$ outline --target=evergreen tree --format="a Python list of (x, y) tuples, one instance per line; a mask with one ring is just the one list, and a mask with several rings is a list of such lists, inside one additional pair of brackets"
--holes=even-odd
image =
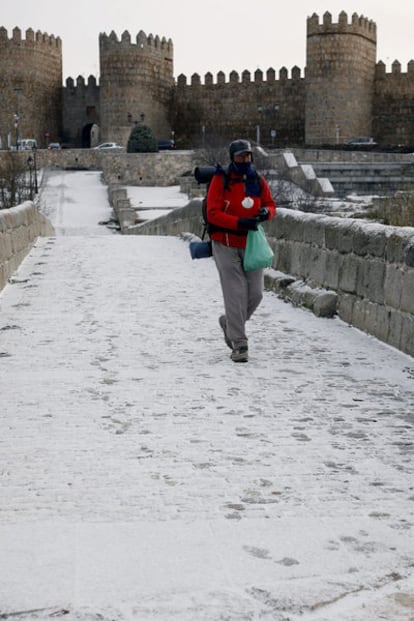
[(138, 123), (132, 130), (128, 140), (127, 149), (127, 153), (137, 153), (158, 152), (158, 145), (150, 127)]

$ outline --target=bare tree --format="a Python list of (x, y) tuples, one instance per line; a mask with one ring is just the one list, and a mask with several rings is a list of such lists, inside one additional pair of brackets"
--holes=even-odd
[[(290, 179), (287, 173), (276, 170), (272, 166), (271, 159), (263, 149), (254, 146), (253, 151), (253, 162), (255, 167), (258, 172), (264, 175), (268, 182), (274, 199), (277, 205), (306, 212), (312, 212), (317, 211), (316, 198), (295, 185)], [(198, 158), (201, 166), (213, 166), (220, 164), (224, 167), (228, 166), (229, 159), (228, 146), (219, 146), (207, 145), (202, 149), (198, 151)]]
[(198, 155), (200, 161), (203, 165), (207, 165), (214, 166), (220, 164), (224, 167), (228, 165), (229, 156), (227, 147), (221, 147), (206, 145), (204, 148), (199, 150)]
[(2, 155), (0, 162), (0, 209), (5, 209), (13, 207), (30, 198), (30, 189), (27, 184), (27, 168), (25, 165), (25, 160), (19, 153), (9, 152)]

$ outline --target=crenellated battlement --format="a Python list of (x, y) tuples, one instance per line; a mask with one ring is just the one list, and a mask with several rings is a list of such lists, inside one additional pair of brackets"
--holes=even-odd
[(383, 61), (379, 61), (376, 65), (376, 70), (375, 74), (376, 78), (379, 78), (389, 76), (409, 76), (411, 79), (414, 75), (414, 60), (411, 60), (407, 63), (406, 72), (402, 71), (402, 65), (398, 60), (394, 60), (391, 66), (391, 71), (388, 72), (385, 64)]
[(290, 79), (294, 81), (302, 79), (300, 67), (294, 66), (291, 70), (291, 78), (289, 78), (288, 69), (283, 66), (279, 71), (279, 76), (277, 80), (276, 76), (276, 72), (273, 68), (269, 68), (264, 75), (263, 70), (257, 69), (252, 76), (251, 71), (245, 70), (240, 74), (234, 70), (230, 72), (227, 81), (224, 71), (219, 71), (216, 75), (216, 80), (211, 72), (207, 72), (204, 76), (204, 82), (202, 82), (200, 74), (194, 73), (190, 78), (189, 84), (187, 78), (184, 74), (180, 74), (177, 79), (177, 87), (184, 87), (188, 85), (193, 86), (201, 86), (221, 85), (226, 83), (231, 84), (236, 84), (241, 83), (245, 84), (254, 83), (273, 83), (276, 81), (285, 82)]
[[(306, 99), (308, 103), (306, 121), (306, 135), (308, 144), (326, 144), (349, 140), (354, 136), (372, 134), (372, 95), (374, 87), (376, 56), (376, 26), (373, 21), (354, 13), (349, 22), (347, 13), (343, 10), (339, 15), (337, 24), (333, 22), (331, 13), (325, 11), (321, 24), (317, 14), (313, 14), (307, 21), (307, 34)], [(358, 102), (357, 110), (353, 103)]]
[(318, 35), (335, 34), (343, 34), (363, 36), (375, 43), (377, 34), (375, 22), (361, 15), (353, 13), (350, 22), (348, 22), (348, 14), (343, 10), (339, 15), (337, 24), (332, 21), (332, 16), (330, 12), (325, 12), (322, 19), (322, 24), (319, 20), (319, 16), (315, 13), (307, 19), (307, 37)]
[(84, 90), (90, 88), (97, 88), (97, 80), (95, 76), (89, 75), (87, 82), (83, 76), (79, 75), (76, 79), (76, 85), (75, 80), (71, 77), (68, 77), (65, 82), (66, 88), (75, 89), (79, 89)]
[(41, 145), (45, 136), (78, 146), (88, 146), (96, 140), (126, 142), (134, 125), (144, 123), (151, 128), (155, 136), (162, 140), (173, 134), (179, 146), (205, 144), (243, 134), (257, 141), (274, 145), (305, 144), (310, 145), (341, 144), (355, 136), (373, 136), (378, 144), (414, 144), (414, 126), (411, 119), (414, 106), (414, 59), (404, 68), (396, 59), (388, 70), (383, 62), (377, 62), (377, 27), (374, 21), (362, 15), (342, 11), (335, 18), (327, 11), (320, 15), (314, 13), (307, 18), (306, 67), (237, 70), (174, 75), (174, 46), (170, 38), (140, 31), (133, 37), (127, 29), (118, 35), (114, 30), (99, 33), (99, 73), (90, 76), (67, 77), (62, 87), (62, 43), (60, 38), (28, 28), (25, 33), (16, 27), (9, 34), (4, 27), (0, 28), (0, 87), (2, 98), (0, 109), (0, 136), (3, 144), (15, 143), (18, 135), (33, 135)]
[(125, 143), (131, 130), (131, 124), (138, 119), (145, 119), (158, 137), (168, 136), (171, 130), (168, 118), (168, 109), (171, 99), (171, 90), (174, 86), (173, 67), (173, 45), (171, 39), (147, 34), (141, 30), (133, 41), (127, 29), (120, 37), (113, 31), (108, 35), (102, 32), (99, 36), (100, 68), (100, 102), (101, 140), (114, 140)]
[(43, 51), (47, 48), (49, 52), (56, 49), (60, 55), (62, 48), (62, 42), (60, 38), (53, 35), (49, 35), (40, 31), (34, 32), (34, 30), (30, 28), (25, 31), (25, 38), (22, 37), (22, 32), (20, 28), (16, 27), (13, 29), (11, 37), (9, 39), (7, 29), (3, 27), (0, 27), (0, 47), (12, 46), (27, 47), (33, 48), (36, 46)]
[(6, 28), (0, 27), (0, 86), (2, 101), (0, 109), (0, 127), (2, 144), (11, 144), (12, 135), (14, 145), (18, 136), (34, 137), (41, 145), (46, 131), (52, 136), (58, 135), (59, 120), (57, 114), (60, 108), (62, 81), (62, 42), (60, 38), (40, 31), (35, 32), (31, 27), (24, 32), (16, 26), (10, 36)]
[(134, 48), (145, 50), (149, 48), (154, 51), (173, 54), (173, 44), (172, 40), (165, 37), (160, 38), (158, 35), (154, 36), (152, 34), (146, 35), (141, 29), (136, 36), (135, 42), (132, 42), (130, 33), (127, 30), (122, 33), (120, 40), (117, 35), (113, 30), (108, 36), (106, 33), (100, 33), (99, 38), (100, 49), (103, 50), (107, 49), (110, 50), (117, 45), (122, 47), (131, 46)]

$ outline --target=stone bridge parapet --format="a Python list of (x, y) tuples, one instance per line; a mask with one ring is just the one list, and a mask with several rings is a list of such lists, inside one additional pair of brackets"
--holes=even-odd
[(33, 202), (29, 201), (10, 209), (0, 210), (0, 290), (3, 288), (30, 250), (37, 237), (42, 236), (50, 236), (54, 235), (54, 230), (49, 220), (39, 212)]
[[(275, 253), (273, 265), (266, 273), (266, 287), (275, 290), (280, 296), (310, 308), (317, 315), (328, 317), (336, 314), (345, 322), (368, 333), (414, 357), (414, 227), (395, 227), (279, 208), (276, 218), (265, 225), (269, 241)], [(129, 230), (130, 234), (176, 235), (190, 233), (200, 237), (202, 233), (201, 200), (194, 198), (185, 206), (157, 219), (136, 226)]]

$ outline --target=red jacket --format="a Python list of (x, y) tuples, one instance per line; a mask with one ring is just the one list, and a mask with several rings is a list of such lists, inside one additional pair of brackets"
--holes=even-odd
[[(219, 173), (212, 177), (207, 196), (207, 218), (210, 225), (219, 227), (226, 230), (218, 230), (210, 232), (210, 238), (227, 246), (245, 248), (248, 230), (241, 232), (237, 227), (239, 218), (252, 218), (256, 216), (260, 207), (267, 207), (270, 212), (269, 220), (276, 214), (276, 206), (269, 187), (265, 179), (260, 175), (260, 196), (246, 193), (246, 186), (242, 178), (231, 171), (225, 184), (226, 177)], [(249, 195), (253, 201), (253, 205), (247, 208), (243, 206), (242, 201)]]

